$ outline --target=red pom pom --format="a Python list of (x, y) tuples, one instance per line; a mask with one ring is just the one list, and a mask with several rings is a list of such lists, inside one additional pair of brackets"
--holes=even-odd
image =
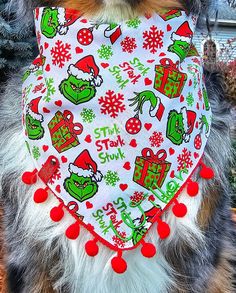
[(175, 216), (178, 217), (183, 217), (185, 216), (187, 212), (187, 208), (185, 204), (181, 203), (177, 203), (173, 206), (172, 210)]
[(39, 188), (39, 189), (35, 191), (34, 195), (34, 199), (35, 203), (42, 203), (46, 201), (48, 197), (48, 193), (46, 189)]
[(92, 240), (88, 241), (85, 245), (85, 250), (88, 255), (92, 257), (96, 256), (98, 254), (99, 250), (99, 248), (97, 244), (94, 240)]
[(167, 238), (169, 236), (170, 232), (170, 228), (168, 224), (164, 222), (159, 222), (157, 227), (157, 231), (158, 233), (160, 238), (163, 239)]
[(199, 174), (200, 174), (201, 177), (208, 180), (214, 178), (214, 171), (209, 167), (203, 166)]
[(53, 220), (51, 221), (57, 222), (61, 221), (62, 217), (63, 219), (64, 213), (63, 206), (61, 205), (57, 206), (59, 207), (55, 207), (51, 209), (50, 214), (50, 218)]
[(199, 191), (199, 186), (197, 182), (191, 181), (190, 181), (187, 186), (187, 192), (189, 196), (193, 197), (197, 195)]
[(29, 172), (28, 171), (23, 173), (22, 175), (22, 179), (21, 177), (23, 183), (29, 185), (35, 184), (37, 181), (37, 170), (33, 170), (35, 171)]
[(149, 243), (144, 243), (142, 249), (141, 247), (141, 252), (143, 256), (149, 258), (153, 257), (156, 253), (156, 248), (153, 244)]
[(127, 269), (127, 265), (126, 261), (122, 258), (117, 256), (117, 257), (112, 258), (111, 263), (112, 268), (116, 273), (120, 274), (124, 273)]
[(80, 227), (79, 222), (78, 224), (77, 222), (73, 224), (68, 227), (65, 233), (66, 237), (72, 240), (76, 240), (74, 239), (78, 238), (80, 231)]

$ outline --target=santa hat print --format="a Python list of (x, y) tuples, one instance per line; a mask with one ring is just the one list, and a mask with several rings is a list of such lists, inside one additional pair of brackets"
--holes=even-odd
[(58, 30), (59, 34), (64, 35), (62, 34), (66, 34), (68, 30), (68, 27), (74, 23), (80, 16), (81, 15), (78, 15), (77, 11), (74, 11), (74, 14), (72, 9), (68, 10), (66, 10), (63, 8), (58, 8), (58, 21), (60, 26)]
[(182, 115), (183, 113), (183, 120), (185, 132), (185, 136), (184, 138), (185, 142), (188, 142), (190, 138), (190, 135), (193, 131), (195, 123), (196, 117), (196, 113), (193, 111), (187, 110), (186, 107), (183, 107), (181, 110)]
[(39, 98), (36, 98), (32, 100), (31, 101), (27, 106), (26, 112), (32, 117), (36, 120), (37, 120), (41, 122), (43, 121), (43, 114), (42, 116), (39, 112), (38, 106), (39, 108), (39, 102), (41, 98), (42, 97), (37, 97)]
[(171, 39), (174, 40), (178, 40), (186, 42), (191, 43), (191, 41), (193, 37), (193, 32), (190, 28), (188, 21), (185, 21), (176, 31), (175, 33), (172, 33)]
[(68, 74), (70, 74), (74, 76), (79, 79), (90, 81), (94, 84), (92, 85), (99, 87), (102, 83), (103, 82), (102, 78), (99, 74), (99, 68), (96, 64), (93, 56), (92, 55), (88, 55), (81, 59), (74, 65), (73, 64), (69, 66), (68, 70)]
[(97, 182), (101, 181), (103, 176), (102, 177), (102, 173), (98, 170), (97, 171), (97, 166), (96, 162), (92, 159), (88, 151), (89, 150), (84, 150), (75, 160), (73, 164), (71, 163), (69, 166), (69, 171), (78, 175), (78, 176), (91, 177)]

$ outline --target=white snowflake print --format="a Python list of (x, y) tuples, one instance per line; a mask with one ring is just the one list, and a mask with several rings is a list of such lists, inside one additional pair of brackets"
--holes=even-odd
[(123, 52), (132, 53), (133, 53), (133, 52), (137, 47), (135, 38), (131, 38), (127, 36), (128, 37), (125, 37), (123, 41), (121, 43), (122, 48)]
[(120, 182), (120, 179), (117, 172), (114, 171), (114, 172), (110, 170), (108, 170), (105, 176), (104, 177), (104, 178), (106, 185), (113, 186), (113, 187), (117, 185), (116, 184), (119, 180)]
[(193, 163), (191, 159), (191, 152), (186, 148), (185, 147), (182, 151), (182, 154), (181, 154), (177, 157), (178, 165), (179, 163), (178, 168), (177, 170), (179, 171), (182, 170), (186, 168), (188, 169), (192, 167), (193, 165)]
[(131, 19), (126, 22), (127, 26), (131, 28), (131, 27), (137, 29), (141, 23), (141, 20), (137, 17), (132, 19)]
[(111, 118), (115, 118), (119, 115), (117, 114), (126, 110), (125, 106), (123, 103), (124, 99), (123, 94), (117, 93), (119, 94), (115, 94), (114, 91), (108, 90), (105, 96), (98, 99), (99, 103), (101, 106), (101, 113), (104, 114), (108, 114)]
[(50, 184), (54, 184), (55, 182), (55, 180), (59, 180), (61, 178), (61, 174), (58, 168), (56, 171), (50, 179), (48, 183)]
[(150, 136), (149, 140), (151, 144), (152, 147), (160, 147), (164, 140), (161, 132), (154, 131), (156, 132), (153, 132), (152, 136)]
[(97, 50), (99, 51), (97, 51), (99, 55), (100, 58), (102, 59), (109, 60), (113, 54), (112, 47), (108, 45), (109, 46), (107, 46), (103, 44), (104, 45), (101, 45), (100, 49)]
[(130, 198), (131, 202), (138, 203), (142, 201), (143, 201), (144, 197), (144, 192), (141, 192), (135, 191), (131, 197)]
[(80, 114), (82, 118), (82, 121), (86, 123), (92, 123), (96, 116), (93, 111), (92, 109), (83, 108), (82, 112)]
[(143, 36), (144, 40), (143, 44), (143, 48), (150, 51), (150, 52), (154, 54), (156, 53), (158, 48), (162, 48), (163, 46), (163, 39), (164, 33), (162, 30), (158, 30), (156, 26), (154, 25), (152, 26), (151, 26), (149, 31), (147, 31), (143, 32)]
[(55, 43), (55, 47), (52, 48), (51, 51), (53, 65), (58, 65), (60, 69), (61, 68), (64, 66), (67, 61), (71, 60), (71, 54), (69, 53), (71, 48), (71, 45), (67, 43), (63, 43), (63, 42), (59, 40)]
[[(120, 236), (115, 235), (117, 236), (113, 236), (112, 239), (114, 241), (114, 245), (117, 247), (119, 247), (124, 248), (125, 246), (125, 241), (120, 238), (118, 237)], [(122, 238), (126, 238), (126, 232), (118, 232), (119, 234)]]

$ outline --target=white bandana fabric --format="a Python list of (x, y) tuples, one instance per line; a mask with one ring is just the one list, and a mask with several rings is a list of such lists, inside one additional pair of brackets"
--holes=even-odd
[(83, 224), (106, 244), (113, 248), (125, 249), (135, 247), (146, 233), (154, 221), (177, 196), (179, 191), (185, 184), (201, 158), (210, 132), (211, 112), (204, 83), (201, 60), (191, 43), (198, 18), (179, 10), (163, 11), (163, 14), (146, 15), (125, 21), (119, 24), (97, 24), (88, 20), (77, 11), (63, 8), (50, 7), (35, 9), (35, 17), (36, 31), (40, 54), (33, 62), (23, 77), (23, 122), (25, 139), (37, 170), (41, 170), (51, 155), (59, 160), (59, 168), (45, 183), (64, 204)]

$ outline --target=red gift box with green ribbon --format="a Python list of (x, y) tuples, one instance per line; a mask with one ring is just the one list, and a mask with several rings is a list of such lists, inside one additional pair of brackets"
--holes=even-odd
[(181, 11), (177, 9), (172, 9), (174, 10), (162, 10), (160, 14), (161, 18), (162, 18), (166, 21), (167, 21), (174, 18), (179, 17), (183, 14), (182, 13)]
[(144, 148), (142, 151), (142, 156), (138, 156), (135, 161), (135, 168), (133, 177), (133, 181), (144, 187), (149, 190), (152, 189), (156, 189), (157, 187), (161, 188), (170, 169), (171, 163), (166, 161), (167, 155), (165, 150), (159, 150), (156, 154), (149, 148)]
[(171, 59), (167, 58), (164, 58), (160, 60), (160, 65), (156, 65), (155, 68), (155, 72), (156, 72), (155, 76), (154, 87), (156, 90), (160, 92), (164, 95), (170, 98), (175, 98), (180, 96), (187, 79), (187, 74), (180, 72), (179, 68), (178, 67), (178, 63), (175, 64)]
[(74, 118), (73, 114), (70, 111), (66, 110), (62, 113), (59, 111), (56, 112), (55, 115), (48, 124), (49, 131), (51, 136), (52, 144), (56, 150), (60, 153), (61, 153), (69, 149), (78, 145), (79, 145), (79, 141), (77, 137), (78, 135), (82, 133), (83, 129), (83, 126), (79, 123), (73, 123)]

